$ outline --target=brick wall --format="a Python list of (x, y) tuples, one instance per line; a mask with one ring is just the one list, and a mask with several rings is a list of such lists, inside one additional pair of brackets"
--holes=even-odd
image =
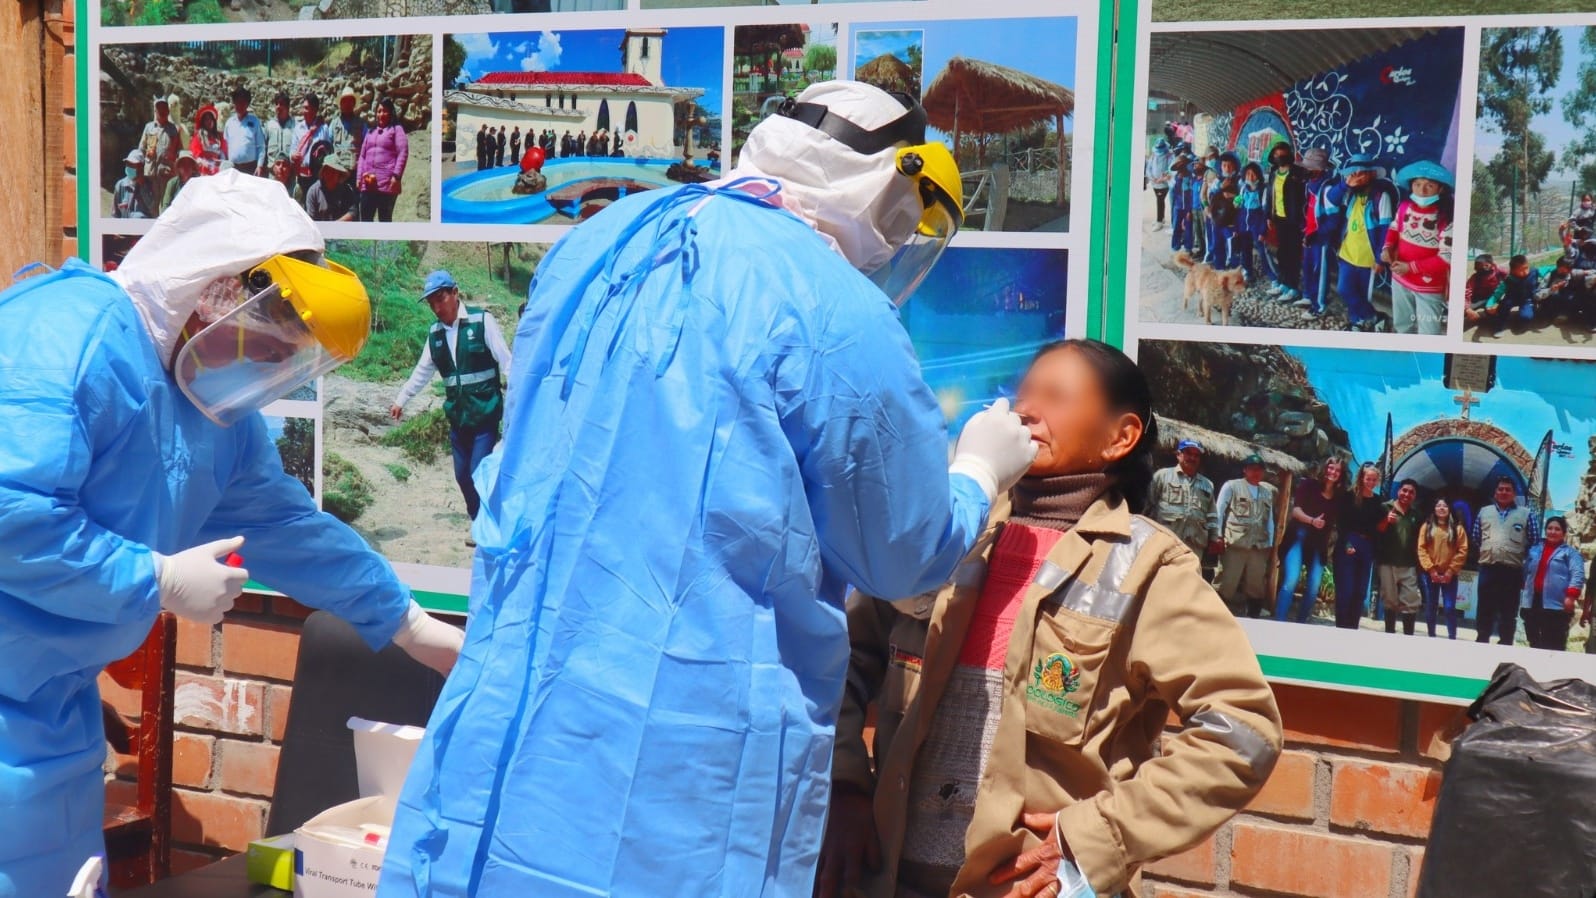
[(1411, 898), (1415, 893), (1446, 748), (1437, 737), (1462, 710), (1456, 707), (1281, 685), (1275, 686), (1289, 743), (1270, 781), (1249, 807), (1203, 844), (1182, 855), (1153, 865), (1148, 871), (1148, 898), (1210, 898), (1214, 896), (1299, 896), (1303, 898)]
[[(1150, 868), (1148, 898), (1281, 898), (1410, 898), (1414, 893), (1445, 751), (1436, 737), (1460, 712), (1454, 707), (1281, 685), (1275, 688), (1286, 726), (1288, 745), (1271, 780), (1249, 808), (1201, 846)], [(246, 596), (219, 628), (179, 621), (174, 819), (176, 872), (199, 867), (239, 850), (262, 835), (290, 701), (300, 625), (308, 610), (289, 599)], [(137, 698), (106, 685), (106, 696), (126, 715), (137, 713)], [(131, 782), (113, 778), (110, 790), (131, 790)], [(124, 758), (119, 769), (131, 777), (132, 758)]]
[[(249, 841), (263, 836), (291, 695), (300, 628), (310, 610), (289, 599), (246, 595), (220, 626), (208, 627), (180, 619), (178, 623), (173, 779), (174, 873), (203, 866), (246, 847)], [(132, 757), (117, 757), (108, 790), (114, 795), (131, 796), (134, 767)], [(125, 716), (137, 716), (137, 697), (100, 678), (106, 698)]]

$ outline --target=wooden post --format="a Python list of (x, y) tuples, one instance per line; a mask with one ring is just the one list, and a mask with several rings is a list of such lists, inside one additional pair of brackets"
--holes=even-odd
[(1062, 207), (1068, 205), (1069, 200), (1067, 190), (1067, 169), (1069, 162), (1064, 127), (1065, 116), (1061, 113), (1056, 116), (1057, 136), (1058, 176), (1057, 196), (1055, 206)]
[(1275, 544), (1270, 548), (1274, 557), (1269, 566), (1272, 575), (1268, 578), (1268, 595), (1266, 606), (1269, 617), (1273, 617), (1275, 602), (1284, 573), (1278, 547), (1283, 539), (1288, 538), (1291, 525), (1290, 511), (1297, 479), (1291, 472), (1282, 470), (1279, 481), (1280, 487), (1276, 497), (1275, 520)]
[(953, 144), (952, 148), (956, 165), (960, 149), (961, 129), (959, 113), (960, 99), (956, 92), (954, 102)]
[(1011, 188), (1011, 172), (1006, 160), (999, 160), (994, 162), (990, 169), (991, 175), (991, 192), (989, 198), (984, 230), (991, 231), (999, 231), (1003, 229)]
[[(49, 220), (47, 196), (60, 193), (63, 170), (60, 71), (48, 72), (43, 0), (14, 0), (0, 5), (0, 45), (12, 50), (0, 55), (0, 82), (9, 86), (0, 96), (0, 119), (10, 123), (8, 133), (16, 136), (15, 165), (0, 167), (0, 195), (7, 198), (0, 206), (0, 287), (9, 286), (10, 274), (33, 260), (59, 264), (62, 222), (60, 214)], [(46, 107), (45, 84), (51, 83), (56, 97), (53, 110)]]

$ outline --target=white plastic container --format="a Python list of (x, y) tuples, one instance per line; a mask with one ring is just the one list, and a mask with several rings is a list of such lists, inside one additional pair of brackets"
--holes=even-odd
[(375, 891), (398, 796), (424, 732), (422, 728), (369, 721), (353, 717), (348, 720), (355, 746), (359, 799), (330, 808), (305, 823), (295, 834), (296, 866), (293, 891), (296, 898), (369, 898)]
[(358, 787), (361, 798), (382, 795), (397, 799), (424, 732), (424, 728), (371, 721), (352, 716), (347, 724), (354, 734)]

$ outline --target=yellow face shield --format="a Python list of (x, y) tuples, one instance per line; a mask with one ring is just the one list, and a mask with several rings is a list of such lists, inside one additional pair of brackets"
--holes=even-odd
[(370, 301), (357, 275), (333, 262), (308, 262), (288, 255), (273, 256), (239, 279), (230, 301), (209, 290), (213, 300), (198, 313), (203, 327), (179, 347), (172, 372), (180, 388), (199, 410), (216, 423), (227, 426), (354, 358), (363, 346), (370, 330)]
[(922, 210), (916, 233), (910, 237), (887, 264), (868, 275), (896, 305), (902, 306), (927, 275), (962, 224), (962, 181), (952, 155), (943, 144), (934, 142), (898, 149), (896, 167), (900, 175), (915, 179)]

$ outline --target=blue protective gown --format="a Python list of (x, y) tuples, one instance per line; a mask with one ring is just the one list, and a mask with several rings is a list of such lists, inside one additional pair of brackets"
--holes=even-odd
[(843, 604), (845, 582), (894, 597), (918, 594), (944, 582), (981, 529), (988, 501), (971, 479), (948, 476), (946, 425), (891, 302), (800, 220), (738, 190), (695, 186), (653, 192), (619, 202), (566, 237), (539, 265), (516, 342), (504, 443), (476, 472), (484, 500), (465, 647), (436, 708), (404, 790), (379, 888), (379, 896), (657, 896), (809, 898), (828, 803), (832, 733), (849, 655)]
[(254, 578), (349, 619), (373, 648), (389, 641), (407, 609), (408, 591), (354, 533), (318, 511), (302, 484), (286, 475), (259, 414), (224, 430), (202, 417), (164, 372), (144, 325), (124, 291), (109, 278), (75, 261), (60, 271), (27, 280), (0, 295), (0, 572), (0, 822), (0, 898), (49, 898), (63, 894), (86, 858), (102, 852), (104, 734), (96, 677), (106, 663), (128, 655), (146, 636), (160, 608), (152, 550), (167, 554), (226, 536), (245, 535), (244, 556)]

